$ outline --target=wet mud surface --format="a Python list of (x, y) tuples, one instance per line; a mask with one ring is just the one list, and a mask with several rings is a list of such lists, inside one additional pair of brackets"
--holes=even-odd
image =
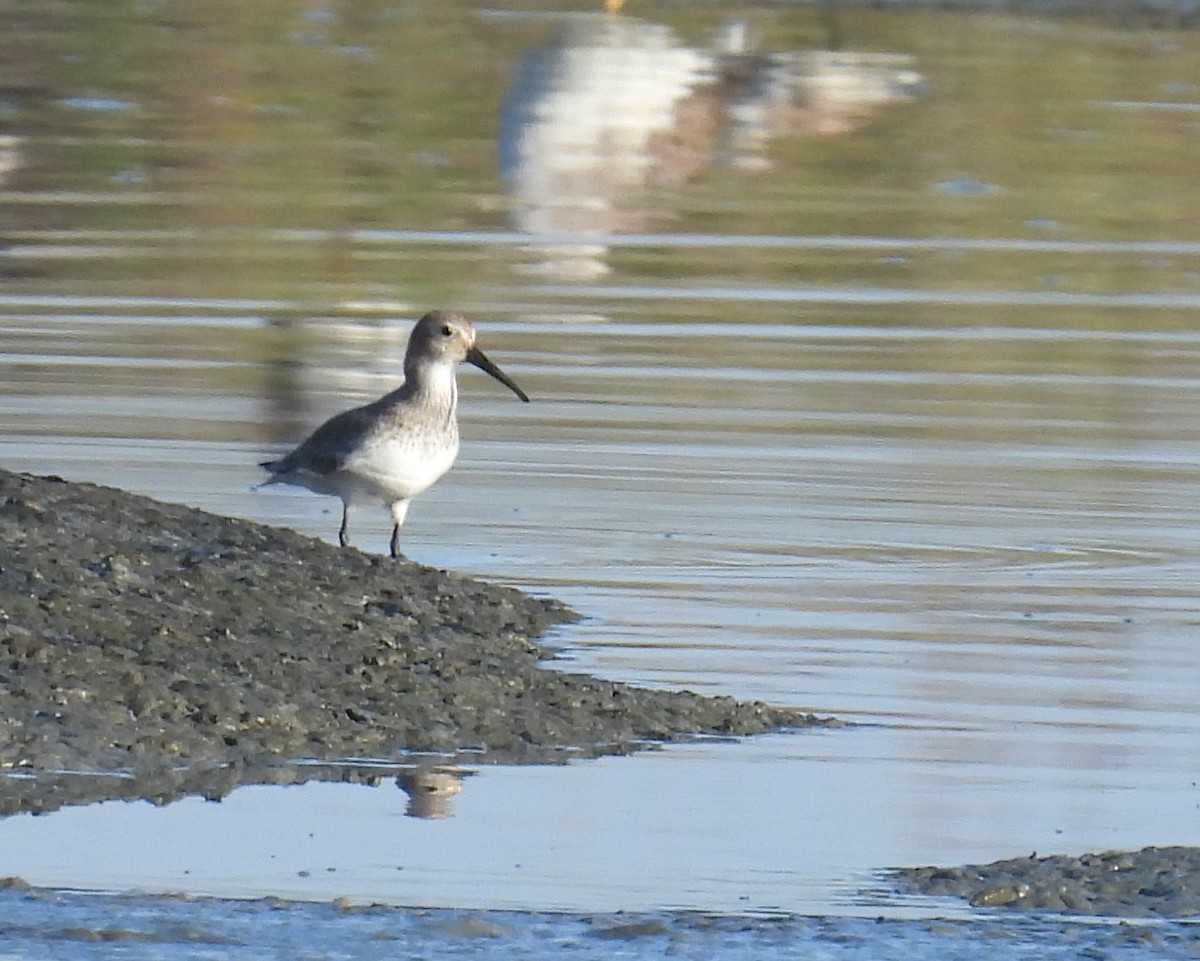
[(553, 653), (536, 642), (550, 627), (577, 619), (563, 604), (436, 569), (343, 549), (286, 531), (159, 502), (112, 489), (0, 472), (0, 773), (0, 815), (124, 796), (164, 801), (186, 794), (221, 796), (240, 784), (303, 780), (328, 773), (288, 763), (298, 759), (395, 758), (415, 752), (479, 762), (538, 762), (629, 751), (653, 742), (704, 734), (741, 735), (834, 722), (795, 710), (690, 693), (648, 690), (544, 667)]
[(328, 903), (291, 901), (274, 898), (247, 901), (135, 895), (102, 895), (31, 888), (18, 879), (0, 879), (0, 904), (6, 958), (75, 961), (121, 957), (130, 961), (208, 958), (294, 961), (298, 956), (389, 960), (402, 957), (518, 959), (659, 959), (667, 957), (697, 961), (732, 958), (777, 959), (821, 958), (833, 961), (1008, 961), (1077, 961), (1081, 959), (1193, 959), (1200, 950), (1200, 928), (1179, 922), (1097, 924), (1010, 917), (955, 921), (791, 916), (734, 916), (672, 911), (592, 914), (434, 909), (358, 905), (340, 898)]
[(1148, 847), (1136, 852), (1115, 851), (1077, 856), (1025, 857), (960, 867), (922, 867), (897, 870), (894, 875), (905, 889), (927, 895), (965, 898), (973, 907), (1076, 915), (1130, 918), (1179, 918), (1200, 916), (1200, 848), (1180, 847)]

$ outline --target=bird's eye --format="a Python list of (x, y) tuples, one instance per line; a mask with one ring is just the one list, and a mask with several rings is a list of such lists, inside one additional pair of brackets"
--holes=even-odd
[(441, 329), (442, 335), (448, 337), (452, 335), (452, 329), (450, 325), (444, 325)]

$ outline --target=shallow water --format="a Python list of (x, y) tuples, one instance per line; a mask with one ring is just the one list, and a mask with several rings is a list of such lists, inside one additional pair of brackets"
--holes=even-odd
[[(891, 901), (870, 876), (883, 866), (1187, 842), (1196, 807), (1199, 722), (1193, 709), (1200, 544), (1200, 246), (1192, 194), (1198, 37), (1085, 23), (919, 13), (847, 15), (847, 47), (914, 58), (843, 68), (867, 91), (884, 70), (903, 81), (883, 103), (829, 101), (755, 128), (750, 99), (717, 126), (680, 127), (666, 155), (612, 138), (650, 123), (629, 101), (656, 117), (714, 61), (705, 47), (722, 11), (661, 8), (661, 23), (438, 7), (416, 21), (391, 6), (362, 3), (355, 14), (267, 5), (252, 37), (233, 10), (204, 23), (151, 17), (97, 22), (65, 8), (27, 26), (42, 60), (0, 107), (14, 158), (0, 178), (6, 247), (0, 254), (0, 464), (115, 486), (334, 538), (338, 505), (302, 492), (255, 491), (258, 460), (284, 449), (327, 415), (394, 385), (410, 321), (430, 305), (456, 306), (480, 318), (481, 344), (536, 400), (527, 406), (470, 368), (460, 378), (464, 447), (455, 470), (415, 503), (403, 533), (410, 557), (563, 597), (588, 619), (555, 635), (566, 667), (629, 680), (799, 705), (859, 723), (847, 730), (699, 744), (553, 769), (485, 769), (466, 779), (443, 820), (407, 819), (401, 791), (337, 785), (243, 789), (221, 804), (107, 805), (0, 823), (6, 870), (40, 884), (536, 910), (701, 909), (728, 912), (952, 916), (954, 905)], [(822, 24), (809, 10), (770, 9), (750, 17), (760, 49), (796, 53), (820, 43)], [(384, 552), (389, 524), (382, 508), (354, 517), (354, 543)], [(600, 102), (613, 129), (575, 129), (581, 106)], [(466, 55), (484, 74), (465, 86), (452, 69)], [(127, 46), (142, 52), (136, 70), (108, 55)]]

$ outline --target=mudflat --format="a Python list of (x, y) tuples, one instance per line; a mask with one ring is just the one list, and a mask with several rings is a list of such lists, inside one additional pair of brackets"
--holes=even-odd
[[(422, 755), (478, 762), (538, 762), (629, 751), (649, 743), (705, 734), (738, 735), (835, 722), (796, 709), (685, 692), (650, 690), (545, 667), (554, 651), (538, 642), (548, 629), (578, 617), (561, 603), (441, 570), (341, 548), (287, 531), (154, 500), (109, 488), (0, 471), (0, 762), (0, 771), (36, 776), (0, 778), (0, 814), (122, 796), (166, 800), (184, 793), (223, 794), (239, 783), (307, 779), (322, 769), (292, 763), (353, 758), (396, 759)], [(111, 776), (65, 777), (63, 771)]]

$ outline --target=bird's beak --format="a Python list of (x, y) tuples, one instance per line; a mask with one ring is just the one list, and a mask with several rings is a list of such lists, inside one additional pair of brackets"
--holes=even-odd
[(484, 371), (509, 388), (524, 402), (529, 402), (529, 398), (517, 384), (510, 378), (479, 349), (471, 346), (465, 358), (466, 361)]

